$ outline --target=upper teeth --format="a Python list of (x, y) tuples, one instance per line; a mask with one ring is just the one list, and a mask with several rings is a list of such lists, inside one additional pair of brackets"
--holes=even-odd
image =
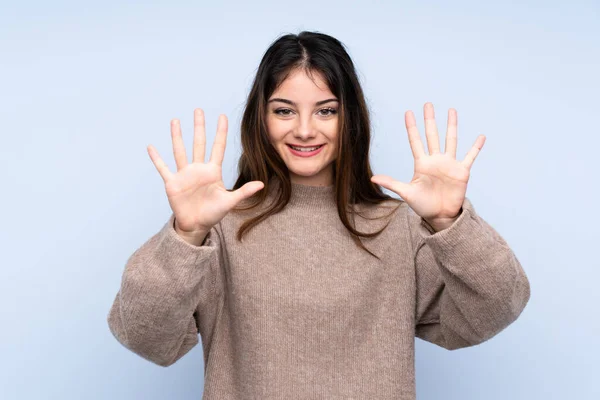
[(317, 149), (322, 146), (318, 146), (309, 148), (302, 148), (296, 147), (289, 145), (294, 149), (300, 151), (308, 152), (309, 151), (313, 151)]

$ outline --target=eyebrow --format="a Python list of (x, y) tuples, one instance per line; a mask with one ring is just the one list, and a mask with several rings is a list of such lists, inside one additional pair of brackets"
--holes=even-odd
[[(269, 103), (277, 101), (281, 102), (295, 106), (297, 106), (298, 105), (294, 102), (290, 100), (281, 98), (273, 98), (268, 101), (268, 103)], [(317, 106), (333, 101), (338, 101), (338, 99), (336, 98), (331, 98), (329, 99), (328, 99), (316, 102), (315, 105)]]

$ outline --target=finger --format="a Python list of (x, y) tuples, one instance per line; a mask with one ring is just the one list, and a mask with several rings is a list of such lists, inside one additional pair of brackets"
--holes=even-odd
[(182, 136), (180, 124), (179, 120), (173, 119), (171, 122), (171, 130), (173, 146), (173, 151), (178, 171), (185, 167), (188, 163), (185, 149)]
[(424, 104), (424, 110), (425, 130), (426, 138), (430, 155), (433, 154), (440, 153), (439, 135), (436, 127), (434, 111), (433, 105), (430, 101)]
[(199, 108), (194, 110), (194, 134), (193, 157), (193, 162), (197, 162), (204, 163), (205, 161), (206, 136), (205, 131), (205, 118), (203, 110)]
[(470, 169), (474, 161), (482, 148), (484, 144), (486, 139), (484, 135), (480, 135), (476, 140), (475, 144), (473, 146), (468, 153), (465, 158), (462, 162), (466, 167)]
[(210, 162), (221, 165), (223, 160), (226, 144), (226, 140), (228, 125), (227, 117), (222, 114), (219, 117), (216, 136), (214, 142), (212, 149), (211, 154)]
[(148, 153), (152, 161), (162, 178), (165, 183), (172, 178), (173, 175), (167, 166), (159, 155), (156, 149), (150, 144), (147, 148)]
[(416, 124), (416, 120), (412, 111), (407, 111), (405, 114), (405, 123), (408, 135), (410, 145), (414, 159), (418, 159), (425, 155), (425, 151), (422, 143), (420, 137)]
[(446, 136), (445, 153), (451, 155), (453, 159), (456, 159), (457, 141), (457, 114), (456, 109), (450, 108), (448, 112), (448, 120)]
[(264, 183), (261, 181), (252, 181), (248, 182), (238, 189), (232, 192), (234, 196), (234, 200), (236, 204), (245, 199), (251, 196), (258, 191), (264, 188)]
[(396, 193), (405, 199), (408, 194), (410, 189), (410, 185), (396, 180), (390, 176), (377, 174), (371, 177), (371, 182), (378, 184)]

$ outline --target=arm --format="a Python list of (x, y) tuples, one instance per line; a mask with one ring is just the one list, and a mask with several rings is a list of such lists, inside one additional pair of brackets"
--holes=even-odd
[(529, 282), (518, 260), (504, 239), (485, 221), (477, 215), (469, 199), (465, 198), (461, 214), (451, 226), (436, 233), (429, 224), (409, 208), (407, 217), (412, 239), (417, 288), (416, 317), (416, 336), (447, 349), (452, 350), (479, 344), (493, 337), (518, 318), (530, 298)]
[(211, 229), (201, 246), (195, 246), (187, 242), (176, 233), (174, 226), (174, 213), (158, 233), (153, 236), (130, 256), (125, 266), (120, 288), (110, 309), (107, 320), (111, 332), (122, 345), (144, 358), (154, 363), (165, 367), (171, 365), (192, 349), (199, 342), (198, 334), (210, 334), (210, 329), (203, 333), (203, 328), (214, 320), (217, 310), (217, 293), (221, 293), (219, 265), (222, 261), (220, 230), (220, 223)]

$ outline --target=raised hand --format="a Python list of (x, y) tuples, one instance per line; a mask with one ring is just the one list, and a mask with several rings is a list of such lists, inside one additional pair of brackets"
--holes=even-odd
[(485, 135), (480, 135), (475, 142), (463, 161), (456, 160), (457, 135), (457, 111), (449, 108), (445, 153), (440, 153), (440, 143), (435, 121), (433, 104), (429, 102), (424, 105), (425, 126), (429, 155), (426, 154), (417, 129), (414, 114), (410, 111), (405, 112), (405, 122), (415, 164), (414, 175), (410, 183), (404, 183), (396, 180), (386, 175), (374, 175), (370, 180), (396, 193), (420, 216), (424, 219), (437, 231), (445, 229), (451, 225), (460, 215), (465, 197), (472, 164), (485, 142)]
[(198, 108), (194, 110), (194, 132), (193, 159), (192, 163), (188, 164), (179, 121), (175, 118), (171, 122), (171, 131), (174, 155), (177, 167), (177, 173), (173, 174), (168, 168), (151, 144), (147, 148), (150, 158), (164, 181), (169, 203), (174, 214), (176, 227), (187, 235), (192, 236), (196, 233), (204, 235), (242, 200), (249, 197), (264, 187), (263, 181), (251, 181), (234, 191), (227, 190), (222, 179), (222, 164), (225, 150), (228, 125), (226, 115), (219, 115), (217, 131), (209, 162), (204, 163), (206, 139), (204, 111)]

